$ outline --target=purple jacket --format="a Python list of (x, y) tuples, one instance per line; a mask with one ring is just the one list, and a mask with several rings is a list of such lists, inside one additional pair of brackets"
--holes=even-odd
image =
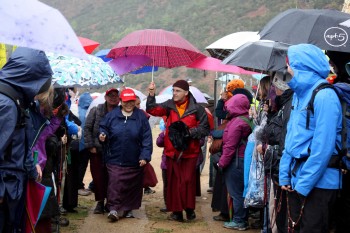
[[(156, 141), (156, 145), (159, 147), (163, 147), (164, 149), (164, 139), (165, 133), (163, 130), (158, 136), (157, 140)], [(161, 163), (160, 166), (162, 170), (167, 169), (166, 164), (166, 155), (164, 154), (164, 150), (163, 150)]]
[(230, 121), (226, 126), (223, 135), (223, 150), (222, 155), (219, 161), (219, 167), (224, 168), (228, 166), (232, 161), (236, 153), (237, 148), (238, 150), (238, 156), (243, 158), (246, 145), (241, 143), (241, 139), (246, 140), (251, 132), (251, 127), (242, 119), (238, 116), (243, 116), (248, 118), (248, 113), (250, 105), (247, 96), (240, 94), (235, 95), (227, 101), (226, 106), (228, 112), (230, 117)]
[(41, 132), (39, 137), (32, 149), (32, 154), (34, 151), (38, 151), (38, 163), (40, 166), (42, 170), (44, 170), (46, 163), (47, 159), (46, 152), (45, 143), (48, 137), (53, 136), (56, 131), (61, 123), (62, 119), (56, 117), (52, 117), (50, 121), (50, 124)]

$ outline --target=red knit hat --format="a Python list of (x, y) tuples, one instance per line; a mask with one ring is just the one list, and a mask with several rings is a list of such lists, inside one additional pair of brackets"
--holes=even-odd
[(189, 91), (189, 85), (187, 81), (183, 80), (180, 80), (176, 81), (173, 85), (173, 87), (177, 87), (182, 89), (186, 91)]

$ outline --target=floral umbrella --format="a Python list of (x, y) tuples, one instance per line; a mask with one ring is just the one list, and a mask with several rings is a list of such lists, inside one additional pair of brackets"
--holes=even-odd
[(123, 81), (120, 78), (107, 63), (103, 62), (104, 61), (99, 58), (88, 54), (88, 60), (83, 60), (78, 58), (59, 55), (51, 53), (47, 53), (48, 58), (52, 69), (54, 73), (53, 76), (53, 82), (54, 86), (97, 86), (109, 84)]

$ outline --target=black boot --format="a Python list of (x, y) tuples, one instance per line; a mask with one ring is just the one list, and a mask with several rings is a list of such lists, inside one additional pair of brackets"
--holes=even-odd
[(183, 216), (182, 211), (180, 212), (174, 212), (170, 214), (169, 219), (172, 220), (180, 222), (183, 222)]
[(196, 213), (195, 215), (194, 209), (189, 209), (189, 208), (185, 210), (186, 212), (186, 216), (187, 220), (194, 220), (196, 217)]
[(103, 214), (104, 212), (104, 201), (98, 201), (93, 213), (96, 214)]

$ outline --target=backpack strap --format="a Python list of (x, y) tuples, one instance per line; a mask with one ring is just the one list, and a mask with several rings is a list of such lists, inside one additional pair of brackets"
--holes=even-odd
[(248, 117), (242, 116), (237, 117), (239, 118), (246, 122), (250, 127), (253, 132), (254, 126), (254, 124), (252, 120), (247, 118)]
[[(253, 121), (244, 116), (238, 116), (238, 118), (239, 118), (246, 122), (250, 127), (253, 132), (254, 126), (254, 125)], [(246, 145), (247, 143), (247, 141), (243, 139), (242, 138), (237, 149), (236, 150), (235, 157), (236, 155), (236, 166), (238, 169), (238, 156), (239, 146), (243, 144)]]
[(334, 90), (334, 86), (328, 83), (320, 83), (313, 91), (311, 97), (306, 108), (307, 112), (306, 127), (307, 131), (309, 129), (310, 119), (310, 113), (314, 114), (314, 100), (317, 93), (321, 90), (327, 88), (332, 88)]
[[(19, 129), (25, 127), (25, 117), (26, 115), (25, 110), (22, 106), (19, 96), (18, 92), (11, 86), (5, 83), (1, 82), (0, 83), (0, 93), (6, 96), (11, 99), (15, 103), (17, 110), (17, 119), (15, 129)], [(5, 148), (4, 160), (10, 161), (12, 153), (12, 143)], [(25, 148), (27, 151), (28, 146), (28, 142), (25, 138)], [(26, 138), (26, 133), (25, 136)]]
[(17, 121), (16, 128), (23, 128), (25, 125), (25, 117), (26, 113), (21, 100), (17, 91), (12, 87), (2, 82), (0, 82), (0, 93), (4, 95), (5, 95), (11, 99), (12, 99), (16, 106), (18, 114), (17, 117)]

